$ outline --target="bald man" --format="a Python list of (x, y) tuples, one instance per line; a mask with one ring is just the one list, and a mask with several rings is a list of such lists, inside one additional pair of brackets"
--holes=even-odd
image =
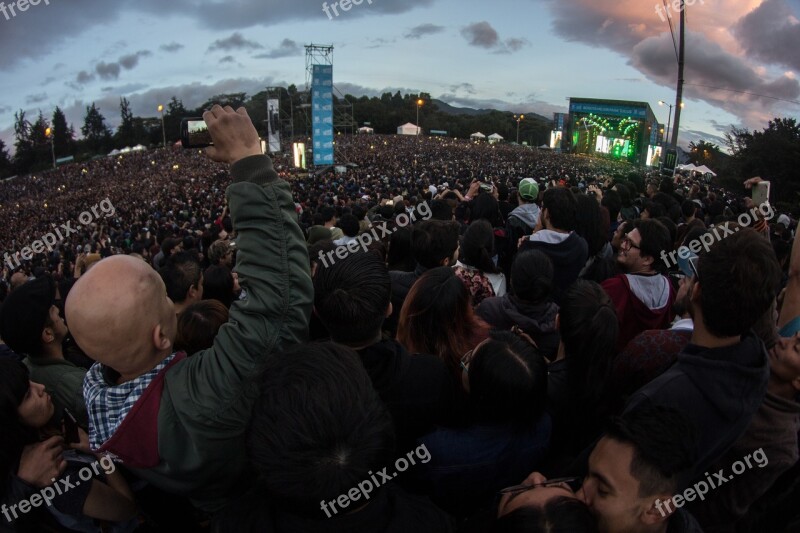
[(77, 281), (66, 300), (66, 315), (74, 338), (84, 351), (97, 362), (88, 372), (83, 387), (90, 423), (90, 445), (94, 450), (112, 453), (134, 473), (165, 491), (188, 496), (197, 507), (214, 513), (247, 489), (246, 460), (244, 433), (256, 394), (251, 381), (267, 358), (281, 348), (305, 340), (313, 297), (305, 242), (297, 222), (289, 184), (278, 178), (268, 157), (261, 154), (260, 140), (245, 110), (215, 106), (203, 115), (215, 144), (206, 151), (213, 160), (231, 163), (232, 184), (226, 190), (239, 250), (237, 269), (249, 298), (232, 304), (229, 322), (221, 327), (212, 347), (189, 357), (173, 350), (177, 324), (174, 306), (159, 275), (148, 264), (130, 256), (113, 256), (101, 261)]

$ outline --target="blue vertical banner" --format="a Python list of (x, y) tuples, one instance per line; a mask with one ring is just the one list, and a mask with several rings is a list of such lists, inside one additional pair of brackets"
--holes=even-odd
[(332, 65), (312, 65), (312, 112), (313, 134), (313, 157), (314, 165), (334, 165), (333, 130), (333, 124)]

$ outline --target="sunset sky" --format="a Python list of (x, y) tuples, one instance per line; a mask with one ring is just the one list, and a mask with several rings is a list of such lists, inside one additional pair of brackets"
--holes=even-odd
[[(223, 2), (192, 0), (47, 0), (12, 16), (8, 0), (0, 16), (0, 139), (13, 146), (13, 114), (23, 108), (33, 120), (40, 109), (49, 118), (58, 104), (79, 132), (85, 107), (95, 101), (111, 126), (119, 124), (119, 96), (128, 97), (137, 116), (157, 116), (157, 106), (175, 95), (192, 108), (214, 94), (229, 92), (257, 93), (266, 86), (305, 85), (304, 44), (334, 45), (334, 83), (343, 94), (378, 95), (386, 91), (426, 92), (453, 105), (536, 112), (550, 117), (554, 111), (565, 111), (569, 96), (648, 101), (661, 122), (667, 123), (667, 108), (657, 106), (658, 100), (674, 101), (677, 63), (668, 24), (657, 12), (655, 0), (494, 0), (490, 2), (468, 0), (366, 0), (330, 19), (317, 0), (227, 0)], [(703, 138), (722, 145), (722, 136), (732, 125), (761, 129), (773, 117), (800, 116), (800, 0), (689, 0), (685, 98), (680, 145)]]

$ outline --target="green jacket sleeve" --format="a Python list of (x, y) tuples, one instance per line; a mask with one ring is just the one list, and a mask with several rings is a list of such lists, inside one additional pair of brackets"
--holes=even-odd
[(196, 353), (181, 363), (181, 368), (167, 374), (169, 397), (179, 413), (219, 429), (226, 428), (237, 430), (247, 423), (256, 392), (252, 382), (265, 360), (287, 346), (307, 340), (309, 320), (313, 298), (307, 250), (297, 218), (289, 184), (277, 177), (268, 156), (252, 156), (237, 162), (231, 169), (233, 183), (226, 189), (233, 225), (238, 234), (236, 242), (239, 251), (236, 266), (242, 288), (247, 291), (247, 298), (232, 303), (229, 322), (221, 327), (212, 348)]

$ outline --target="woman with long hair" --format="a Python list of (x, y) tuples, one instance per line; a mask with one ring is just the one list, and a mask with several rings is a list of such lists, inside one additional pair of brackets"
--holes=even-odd
[(433, 459), (420, 470), (431, 483), (431, 494), (435, 503), (455, 516), (465, 516), (475, 512), (476, 508), (491, 501), (500, 489), (517, 483), (526, 472), (540, 468), (547, 451), (551, 434), (551, 420), (545, 412), (547, 396), (547, 366), (541, 354), (524, 338), (508, 331), (494, 331), (488, 339), (466, 354), (461, 361), (464, 387), (470, 395), (467, 404), (468, 426), (458, 428), (440, 428), (420, 439)]
[(437, 267), (427, 271), (414, 283), (401, 309), (397, 335), (397, 339), (410, 353), (424, 353), (441, 357), (459, 384), (461, 373), (460, 362), (463, 355), (488, 337), (490, 326), (474, 314), (471, 298), (465, 286), (450, 267)]
[[(0, 359), (0, 424), (3, 428), (3, 437), (0, 443), (0, 466), (4, 481), (0, 501), (11, 509), (22, 500), (33, 499), (32, 486), (44, 494), (47, 487), (64, 480), (68, 481), (67, 490), (52, 491), (55, 496), (46, 507), (59, 523), (76, 531), (100, 531), (93, 519), (116, 522), (127, 522), (135, 516), (136, 508), (133, 495), (121, 473), (115, 469), (109, 458), (96, 456), (89, 450), (88, 435), (75, 425), (79, 442), (67, 444), (73, 450), (65, 451), (64, 439), (60, 430), (50, 425), (55, 408), (43, 385), (29, 381), (29, 373), (24, 364), (10, 359)], [(87, 480), (83, 474), (92, 465), (96, 466), (94, 471)], [(20, 522), (28, 518), (25, 513), (21, 513)], [(82, 480), (69, 482), (69, 477)]]
[(492, 227), (485, 219), (478, 219), (470, 224), (461, 240), (459, 252), (459, 258), (454, 268), (456, 274), (462, 281), (468, 289), (472, 297), (473, 305), (477, 306), (486, 298), (496, 296), (501, 297), (506, 294), (506, 280), (504, 275), (497, 266), (492, 259), (495, 255), (495, 239)]
[(559, 450), (567, 455), (580, 453), (602, 431), (604, 420), (608, 415), (608, 396), (605, 388), (608, 382), (612, 360), (615, 356), (619, 327), (616, 312), (609, 296), (598, 283), (579, 279), (565, 293), (558, 315), (560, 342), (557, 358), (549, 367), (548, 392), (549, 409), (554, 419), (553, 450)]

